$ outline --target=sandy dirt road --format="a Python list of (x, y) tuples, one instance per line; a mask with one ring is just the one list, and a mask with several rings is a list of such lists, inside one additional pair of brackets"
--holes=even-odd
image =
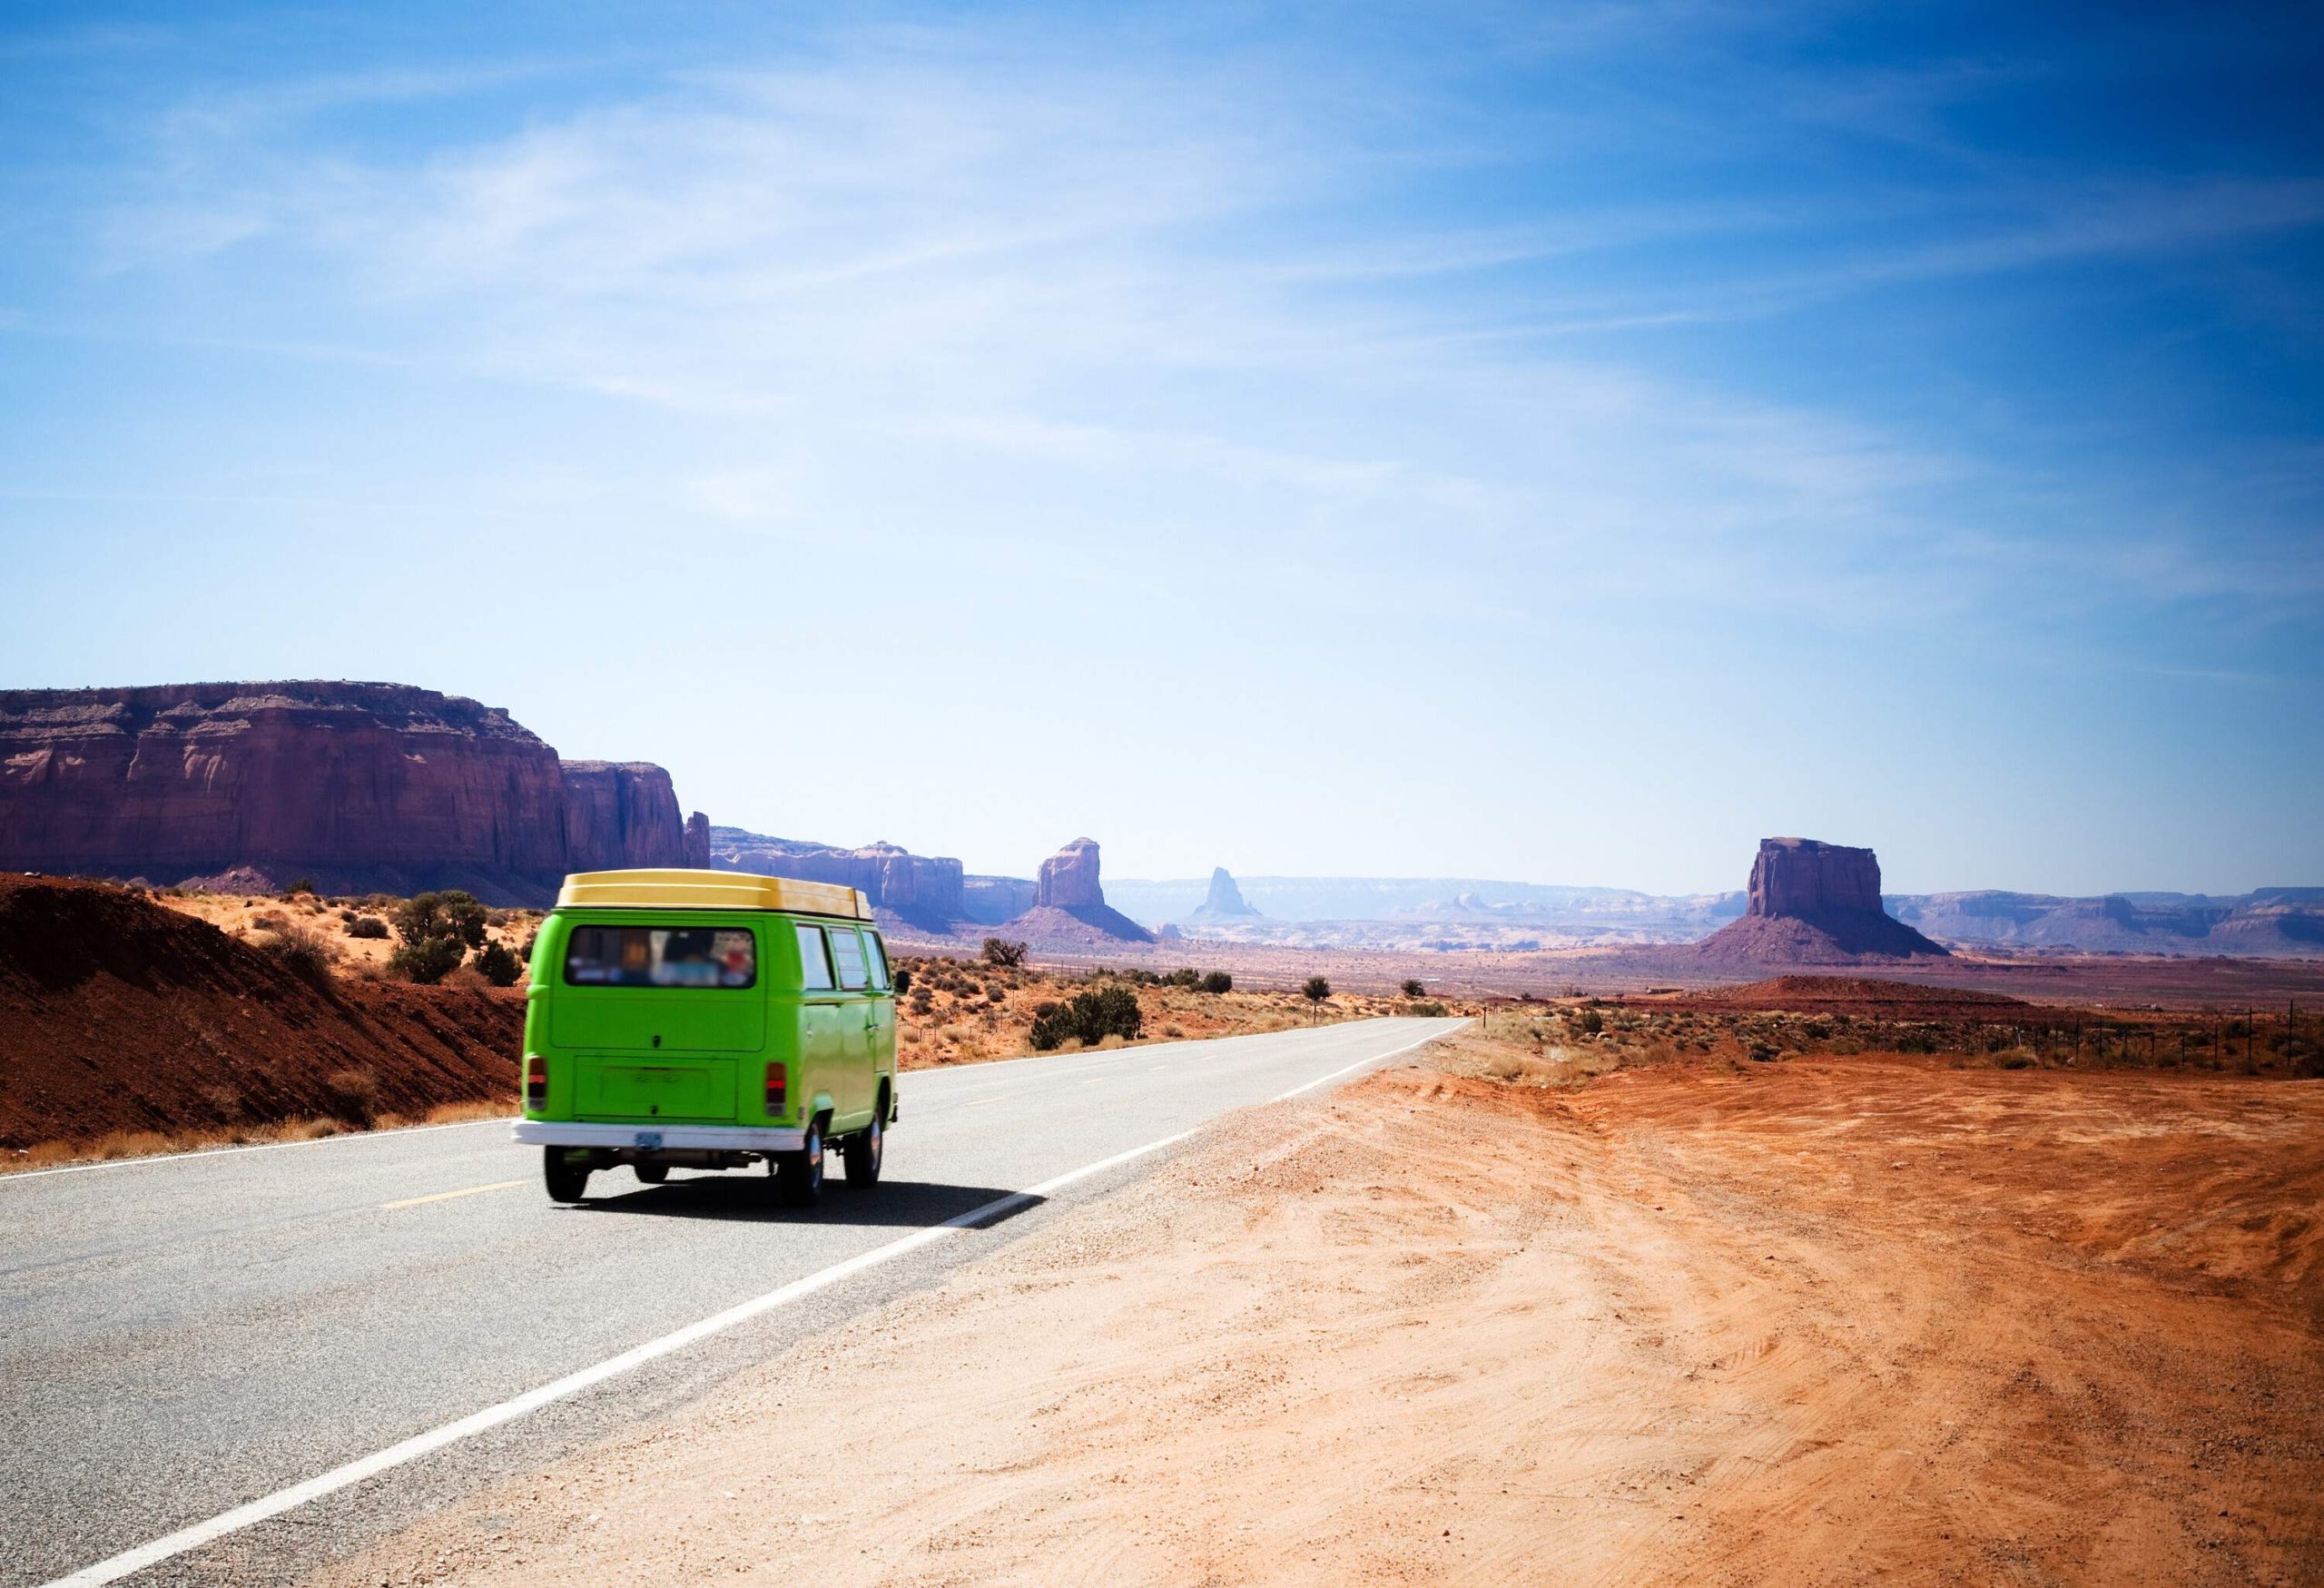
[(2294, 1583), (2324, 1580), (2323, 1085), (2211, 1077), (1963, 1070), (1882, 1057), (1627, 1071), (1580, 1090), (1534, 1090), (1464, 1076), (1459, 1046), (1436, 1068), (1397, 1067), (1336, 1093), (1235, 1115), (1154, 1174), (920, 1295), (804, 1342), (679, 1416), (478, 1498), (328, 1573), (326, 1583), (658, 1583), (731, 1578), (856, 1583)]

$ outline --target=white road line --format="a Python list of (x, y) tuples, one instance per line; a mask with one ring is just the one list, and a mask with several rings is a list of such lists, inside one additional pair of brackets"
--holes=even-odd
[[(816, 1292), (848, 1277), (1018, 1209), (1065, 1187), (1186, 1140), (1198, 1131), (1198, 1126), (1082, 1166), (804, 1277), (669, 1334), (489, 1407), (54, 1580), (42, 1588), (86, 1588), (110, 1583), (510, 1422)], [(1275, 1101), (1295, 1097), (1357, 1069), (1383, 1061), (1449, 1032), (1433, 1031), (1387, 1053), (1372, 1056), (1283, 1093)]]
[(436, 1125), (399, 1127), (389, 1129), (350, 1131), (299, 1141), (253, 1143), (198, 1149), (184, 1152), (126, 1158), (47, 1169), (0, 1173), (0, 1189), (15, 1182), (59, 1175), (101, 1169), (137, 1168), (163, 1163), (221, 1158), (255, 1151), (362, 1142), (429, 1131), (474, 1128), (485, 1125), (506, 1126), (519, 1117), (511, 1115)]
[(43, 1588), (80, 1588), (110, 1583), (529, 1414), (952, 1234), (997, 1218), (1070, 1184), (1169, 1147), (1196, 1133), (1190, 1129), (1059, 1175), (803, 1277), (711, 1317), (469, 1415), (53, 1581)]
[(1296, 1097), (1354, 1070), (1392, 1059), (1428, 1042), (1451, 1034), (1470, 1022), (1464, 1019), (1444, 1031), (1429, 1032), (1394, 1050), (1360, 1060), (1278, 1095), (1273, 1101), (1282, 1101)]

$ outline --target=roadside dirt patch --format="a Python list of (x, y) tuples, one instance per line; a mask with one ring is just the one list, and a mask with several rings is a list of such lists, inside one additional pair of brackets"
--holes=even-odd
[(422, 988), (309, 973), (231, 935), (114, 885), (0, 877), (0, 1165), (17, 1167), (96, 1151), (165, 1149), (300, 1119), (355, 1125), (427, 1118), (448, 1106), (514, 1100), (523, 1016), (522, 994), (484, 989)]
[(2213, 1078), (1958, 1071), (1870, 1058), (1733, 1071), (1702, 1063), (1620, 1073), (1578, 1090), (1398, 1068), (1330, 1097), (1236, 1115), (1141, 1183), (1059, 1221), (944, 1286), (804, 1344), (660, 1426), (509, 1484), (324, 1575), (329, 1584), (816, 1579), (826, 1583), (1610, 1582), (2294, 1582), (2324, 1576), (2324, 1374), (2314, 1212), (2324, 1188), (2324, 1086)]

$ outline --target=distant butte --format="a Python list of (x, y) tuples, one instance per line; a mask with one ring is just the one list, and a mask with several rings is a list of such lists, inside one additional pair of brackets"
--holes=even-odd
[(1206, 899), (1191, 913), (1194, 919), (1257, 918), (1262, 913), (1248, 902), (1226, 868), (1220, 866), (1214, 869)]
[(1746, 914), (1693, 947), (1696, 959), (1723, 964), (1839, 964), (1949, 955), (1947, 949), (1886, 914), (1882, 903), (1879, 866), (1874, 850), (1780, 836), (1762, 841), (1751, 873)]
[(1006, 923), (1002, 930), (1034, 942), (1070, 943), (1153, 942), (1156, 935), (1106, 903), (1099, 878), (1099, 854), (1098, 843), (1086, 837), (1072, 841), (1040, 865), (1035, 906)]

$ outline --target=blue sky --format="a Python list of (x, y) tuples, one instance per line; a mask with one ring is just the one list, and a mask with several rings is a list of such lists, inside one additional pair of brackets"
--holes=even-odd
[(2313, 111), (2324, 34), (2310, 12), (1678, 5), (1520, 8), (270, 7), (11, 8), (0, 39), (0, 686), (296, 676), (392, 677), (502, 705), (567, 754), (657, 759), (712, 818), (791, 836), (898, 843), (1019, 874), (1069, 836), (1099, 837), (1111, 873), (1454, 873), (1688, 891), (1740, 887), (1757, 838), (1784, 832), (1878, 847), (1891, 889), (2218, 890), (2324, 880), (2324, 120)]

